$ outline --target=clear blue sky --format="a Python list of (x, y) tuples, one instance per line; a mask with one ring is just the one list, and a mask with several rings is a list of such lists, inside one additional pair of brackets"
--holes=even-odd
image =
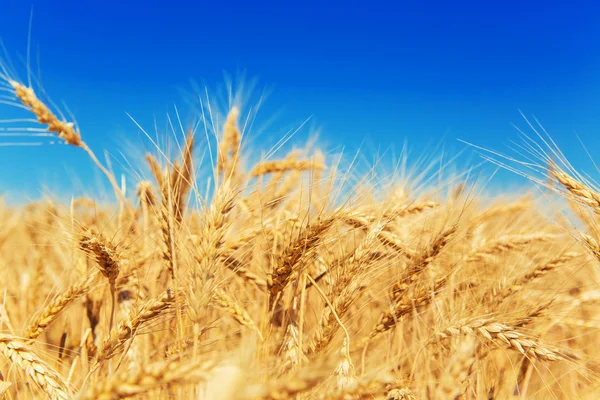
[[(405, 139), (416, 155), (443, 142), (450, 153), (466, 148), (457, 138), (502, 151), (518, 134), (510, 124), (524, 125), (518, 110), (538, 118), (568, 153), (581, 154), (575, 135), (579, 135), (592, 152), (600, 145), (600, 112), (600, 3), (577, 1), (436, 2), (432, 1), (352, 2), (235, 2), (201, 1), (195, 2), (2, 0), (0, 16), (0, 35), (12, 61), (23, 74), (30, 12), (33, 5), (32, 58), (35, 69), (40, 68), (44, 88), (56, 103), (64, 102), (76, 116), (84, 138), (99, 153), (104, 148), (117, 155), (121, 136), (135, 144), (140, 132), (124, 113), (128, 112), (150, 129), (154, 116), (163, 117), (174, 103), (183, 107), (194, 89), (193, 82), (213, 88), (224, 82), (224, 73), (246, 72), (248, 78), (258, 77), (257, 91), (271, 89), (261, 115), (265, 120), (277, 112), (277, 118), (264, 133), (271, 138), (311, 117), (313, 126), (320, 128), (322, 139), (330, 145), (344, 145), (351, 149), (365, 142), (367, 150), (402, 146)], [(56, 192), (71, 189), (75, 175), (88, 189), (99, 177), (79, 148), (49, 145), (38, 147), (0, 147), (0, 190), (35, 197), (44, 183)], [(10, 107), (0, 105), (0, 119), (14, 112)]]

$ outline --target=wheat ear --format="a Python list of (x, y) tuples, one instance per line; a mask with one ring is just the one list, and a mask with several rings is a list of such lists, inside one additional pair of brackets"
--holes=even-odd
[(5, 334), (0, 334), (0, 350), (15, 366), (24, 371), (29, 378), (52, 399), (61, 400), (72, 398), (70, 391), (62, 377), (57, 372), (52, 369), (35, 354), (32, 349), (28, 346), (19, 338)]
[(93, 273), (85, 277), (70, 287), (58, 296), (40, 312), (35, 317), (28, 326), (24, 334), (27, 339), (34, 340), (39, 337), (44, 330), (55, 321), (63, 310), (75, 300), (84, 295), (88, 292), (92, 283), (97, 278), (97, 273)]
[(105, 175), (110, 182), (115, 192), (120, 198), (125, 206), (131, 207), (119, 185), (116, 181), (114, 177), (98, 159), (93, 152), (81, 138), (80, 133), (75, 130), (73, 123), (59, 120), (53, 112), (41, 101), (37, 97), (33, 89), (25, 86), (13, 80), (9, 80), (9, 84), (14, 88), (16, 97), (20, 100), (23, 105), (27, 106), (30, 110), (37, 118), (39, 123), (47, 126), (48, 131), (55, 133), (68, 144), (81, 148), (86, 151), (92, 160)]

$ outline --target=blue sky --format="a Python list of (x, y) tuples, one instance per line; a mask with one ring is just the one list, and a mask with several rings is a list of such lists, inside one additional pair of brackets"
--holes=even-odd
[[(197, 86), (216, 91), (227, 73), (257, 79), (256, 94), (267, 88), (270, 92), (258, 119), (269, 123), (260, 135), (266, 143), (273, 143), (282, 133), (311, 117), (310, 127), (319, 129), (324, 144), (355, 149), (362, 144), (366, 155), (390, 148), (400, 149), (406, 141), (415, 157), (443, 145), (449, 155), (466, 149), (459, 139), (501, 151), (519, 135), (511, 124), (525, 126), (518, 110), (537, 117), (568, 155), (583, 155), (576, 134), (592, 152), (598, 146), (600, 77), (600, 6), (597, 2), (479, 2), (363, 2), (354, 6), (347, 2), (183, 2), (111, 1), (46, 1), (3, 0), (0, 16), (0, 34), (9, 57), (22, 77), (26, 77), (25, 61), (30, 13), (33, 6), (32, 45), (32, 68), (41, 71), (43, 87), (54, 102), (66, 104), (76, 117), (85, 140), (100, 154), (105, 149), (118, 156), (122, 139), (134, 144), (140, 142), (140, 133), (126, 112), (152, 131), (153, 117), (161, 118), (177, 104), (184, 111)], [(104, 181), (79, 149), (54, 144), (36, 147), (0, 146), (0, 191), (11, 193), (12, 198), (36, 197), (45, 185), (55, 192), (90, 190)], [(15, 113), (11, 107), (0, 105), (0, 120)], [(36, 138), (1, 138), (1, 142), (18, 141), (35, 142)], [(305, 139), (311, 131), (306, 127), (296, 139)], [(467, 149), (468, 156), (476, 160), (472, 150)]]

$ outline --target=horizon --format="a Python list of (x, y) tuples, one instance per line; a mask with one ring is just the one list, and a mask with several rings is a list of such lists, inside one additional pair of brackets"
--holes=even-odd
[[(530, 133), (518, 110), (528, 117), (535, 115), (576, 167), (594, 168), (581, 157), (583, 149), (577, 138), (590, 150), (599, 145), (596, 133), (600, 120), (592, 99), (600, 90), (597, 17), (599, 6), (591, 2), (543, 8), (511, 2), (499, 9), (469, 1), (458, 6), (435, 3), (435, 13), (429, 3), (353, 9), (305, 3), (298, 9), (254, 3), (253, 7), (212, 4), (188, 6), (172, 3), (168, 9), (153, 10), (136, 1), (123, 5), (112, 1), (91, 5), (67, 1), (58, 5), (43, 1), (9, 2), (0, 17), (0, 35), (7, 53), (2, 60), (13, 63), (21, 79), (27, 81), (26, 54), (31, 14), (31, 68), (35, 77), (41, 76), (41, 86), (62, 112), (73, 111), (85, 141), (101, 156), (105, 149), (116, 157), (112, 162), (118, 174), (131, 170), (118, 164), (123, 143), (142, 152), (147, 143), (128, 113), (152, 135), (154, 117), (161, 121), (181, 110), (185, 122), (197, 107), (194, 95), (207, 87), (216, 100), (226, 96), (224, 72), (249, 85), (258, 78), (246, 106), (254, 106), (264, 89), (270, 94), (261, 107), (255, 131), (247, 131), (254, 153), (266, 152), (282, 135), (308, 121), (291, 144), (302, 144), (317, 131), (325, 152), (343, 149), (351, 155), (360, 147), (366, 158), (376, 160), (377, 154), (388, 151), (390, 166), (406, 142), (415, 156), (432, 157), (432, 148), (450, 158), (463, 152), (456, 165), (459, 171), (482, 162), (477, 153), (464, 142), (502, 152), (520, 137), (513, 123)], [(0, 166), (4, 172), (0, 192), (19, 203), (38, 196), (45, 185), (58, 195), (107, 190), (108, 185), (79, 148), (47, 144), (55, 138), (3, 137)], [(514, 174), (503, 170), (489, 187), (529, 185)], [(0, 119), (12, 118), (18, 110), (0, 103)], [(44, 143), (39, 146), (11, 146), (15, 142)], [(491, 174), (495, 167), (485, 166), (482, 174)]]

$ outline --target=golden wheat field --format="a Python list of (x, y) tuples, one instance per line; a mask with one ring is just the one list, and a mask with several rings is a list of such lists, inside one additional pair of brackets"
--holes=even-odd
[[(117, 201), (112, 205), (93, 198), (73, 198), (69, 204), (48, 199), (21, 207), (0, 206), (0, 350), (2, 354), (0, 393), (7, 399), (51, 398), (66, 399), (176, 398), (181, 399), (599, 399), (600, 251), (597, 223), (600, 212), (600, 193), (569, 164), (551, 144), (530, 147), (542, 176), (532, 179), (530, 195), (488, 197), (465, 180), (434, 180), (430, 185), (371, 174), (358, 175), (316, 149), (300, 147), (281, 158), (266, 156), (252, 164), (246, 154), (241, 110), (231, 106), (217, 128), (218, 147), (211, 158), (199, 162), (196, 149), (206, 147), (205, 136), (190, 128), (184, 144), (146, 154), (147, 177), (136, 182), (138, 193), (128, 194), (85, 141), (85, 132), (62, 118), (31, 87), (3, 73), (0, 90), (42, 128), (54, 134), (66, 144), (87, 152), (113, 188)], [(196, 179), (197, 171), (208, 166), (213, 175), (208, 185)]]

